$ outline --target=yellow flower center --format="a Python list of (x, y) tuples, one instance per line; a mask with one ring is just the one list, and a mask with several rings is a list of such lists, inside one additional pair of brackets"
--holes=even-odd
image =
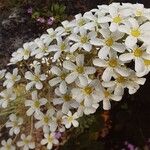
[(144, 63), (147, 67), (148, 66), (150, 65), (150, 60), (146, 60), (145, 58)]
[(49, 117), (48, 116), (44, 116), (44, 121), (47, 125), (49, 121)]
[(89, 95), (93, 92), (93, 88), (89, 86), (86, 86), (83, 90), (85, 94)]
[(27, 144), (29, 143), (29, 140), (28, 139), (24, 139), (24, 143)]
[(80, 19), (78, 22), (78, 25), (81, 26), (82, 26), (86, 23), (84, 19)]
[(64, 51), (66, 48), (66, 43), (62, 43), (60, 47), (61, 51)]
[(39, 108), (40, 107), (40, 103), (37, 99), (34, 103), (35, 108)]
[(30, 53), (28, 49), (24, 49), (24, 55), (29, 55), (29, 53)]
[(6, 146), (6, 150), (10, 150), (11, 146), (12, 145), (8, 144)]
[(143, 50), (140, 48), (136, 48), (134, 51), (134, 56), (137, 57), (141, 57), (143, 53)]
[(82, 106), (84, 106), (84, 101), (83, 101), (79, 104)]
[(78, 66), (76, 69), (76, 70), (79, 74), (83, 74), (84, 72), (84, 67), (82, 66)]
[(105, 44), (110, 47), (113, 45), (113, 40), (110, 36), (110, 38), (106, 39)]
[(13, 75), (12, 74), (12, 79), (14, 82), (17, 78), (17, 76)]
[(18, 125), (18, 121), (14, 121), (13, 123), (14, 127), (17, 127)]
[(115, 59), (111, 59), (108, 61), (108, 65), (113, 68), (114, 68), (118, 65), (118, 61)]
[(66, 80), (65, 79), (67, 75), (66, 73), (62, 73), (60, 77), (61, 77), (62, 80)]
[(68, 122), (72, 122), (73, 120), (73, 116), (70, 116), (67, 118)]
[(104, 94), (105, 98), (109, 97), (110, 96), (110, 92), (106, 90), (105, 89)]
[(119, 83), (125, 83), (126, 79), (125, 77), (121, 76), (120, 75), (117, 79), (116, 77), (116, 81)]
[(72, 95), (66, 94), (63, 96), (63, 99), (66, 101), (70, 101), (72, 97), (70, 96)]
[(34, 81), (37, 82), (39, 81), (39, 76), (37, 75), (34, 76)]
[(85, 35), (86, 36), (82, 36), (80, 40), (80, 42), (84, 44), (85, 42), (86, 44), (89, 40), (89, 38)]
[(122, 18), (119, 16), (117, 16), (113, 18), (113, 22), (118, 24), (122, 22)]
[(131, 31), (131, 35), (135, 37), (139, 37), (141, 34), (140, 30), (137, 28), (133, 28)]
[(48, 138), (48, 142), (50, 142), (50, 144), (53, 140), (53, 139), (49, 134)]
[(137, 10), (135, 14), (137, 16), (142, 16), (142, 14), (143, 14), (141, 10)]

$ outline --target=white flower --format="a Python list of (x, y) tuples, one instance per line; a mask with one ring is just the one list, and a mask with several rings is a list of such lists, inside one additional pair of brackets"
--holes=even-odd
[[(145, 18), (149, 20), (150, 20), (150, 10), (149, 9), (145, 9), (143, 4), (136, 3), (138, 4), (123, 3), (123, 6), (126, 7), (130, 8), (132, 11), (132, 12), (135, 16), (135, 17), (139, 17), (143, 19), (145, 19)], [(136, 18), (138, 19), (140, 18)]]
[(67, 85), (65, 79), (67, 75), (67, 72), (64, 70), (62, 70), (56, 66), (53, 66), (51, 69), (52, 74), (54, 74), (58, 76), (53, 78), (54, 79), (49, 80), (49, 82), (50, 86), (54, 86), (58, 84), (59, 84), (59, 89), (61, 93), (66, 93), (67, 89)]
[(29, 106), (30, 107), (27, 111), (26, 114), (27, 112), (27, 116), (30, 116), (35, 113), (39, 114), (41, 111), (40, 112), (40, 107), (46, 104), (47, 103), (47, 99), (45, 98), (40, 98), (39, 100), (37, 93), (37, 91), (33, 91), (32, 94), (32, 100), (26, 100), (25, 102), (25, 106)]
[(77, 108), (78, 104), (77, 106), (77, 103), (72, 97), (71, 93), (69, 91), (63, 94), (60, 92), (58, 88), (55, 89), (55, 93), (58, 97), (59, 95), (59, 97), (53, 99), (53, 104), (56, 105), (62, 105), (62, 112), (66, 114), (68, 113), (68, 111), (72, 108)]
[(72, 21), (71, 22), (72, 27), (74, 28), (73, 32), (75, 33), (79, 32), (80, 29), (84, 27), (84, 26), (88, 21), (88, 19), (87, 19), (83, 16), (82, 15), (80, 12), (79, 14), (75, 15), (75, 19)]
[(1, 141), (2, 147), (0, 147), (0, 150), (16, 150), (15, 146), (12, 145), (12, 139), (9, 138), (7, 141), (3, 140)]
[(144, 71), (137, 73), (135, 74), (139, 77), (141, 77), (147, 75), (150, 71), (150, 60), (145, 59), (144, 61), (144, 65), (145, 65)]
[(97, 38), (93, 39), (89, 42), (91, 42), (91, 44), (98, 46), (102, 46), (102, 49), (101, 47), (98, 53), (98, 57), (102, 59), (108, 58), (107, 57), (111, 52), (115, 51), (121, 53), (123, 53), (124, 52), (126, 47), (125, 46), (123, 43), (119, 42), (116, 42), (119, 40), (125, 35), (119, 32), (110, 32), (109, 29), (100, 29), (99, 31), (102, 35), (105, 38), (103, 39)]
[(13, 134), (17, 134), (15, 135), (19, 134), (21, 125), (23, 124), (23, 119), (22, 118), (15, 115), (16, 114), (11, 114), (9, 117), (9, 121), (6, 122), (6, 127), (9, 128), (10, 126), (11, 130), (10, 128), (9, 133), (12, 137)]
[(115, 88), (106, 88), (108, 89), (103, 89), (103, 93), (101, 94), (100, 98), (103, 102), (103, 109), (105, 110), (109, 110), (111, 107), (110, 100), (119, 101), (122, 99), (122, 95), (116, 95), (113, 93), (114, 89)]
[(128, 77), (124, 77), (118, 74), (114, 74), (113, 77), (115, 80), (111, 81), (113, 80), (106, 82), (102, 82), (102, 85), (107, 88), (109, 87), (113, 87), (114, 89), (114, 94), (117, 95), (122, 96), (124, 93), (124, 89), (127, 87), (128, 83)]
[(54, 45), (50, 46), (50, 51), (54, 51), (55, 53), (53, 57), (55, 62), (57, 60), (58, 60), (62, 53), (64, 52), (68, 52), (70, 48), (69, 45), (68, 39), (64, 40), (63, 41), (62, 37), (57, 37), (57, 45)]
[(23, 48), (18, 49), (18, 57), (20, 57), (22, 59), (27, 60), (29, 58), (32, 51), (35, 50), (36, 46), (34, 42), (29, 42), (31, 43), (25, 43), (23, 44)]
[(144, 71), (145, 67), (144, 60), (147, 59), (145, 60), (150, 60), (150, 53), (149, 55), (146, 51), (146, 48), (143, 44), (140, 48), (138, 45), (133, 45), (135, 46), (130, 46), (129, 53), (125, 53), (119, 56), (119, 58), (122, 62), (123, 61), (127, 62), (133, 60), (135, 61), (135, 65), (133, 66), (135, 66), (135, 70), (136, 72), (140, 72)]
[(5, 90), (0, 93), (0, 98), (1, 96), (0, 101), (0, 106), (3, 106), (1, 107), (6, 108), (9, 102), (15, 100), (16, 98), (16, 94), (11, 90), (13, 89), (7, 89)]
[(78, 121), (75, 119), (79, 119), (77, 118), (79, 117), (77, 113), (72, 114), (70, 110), (67, 115), (68, 116), (63, 116), (63, 118), (64, 124), (67, 129), (69, 129), (71, 126), (72, 124), (74, 127), (78, 127), (79, 125)]
[(129, 90), (129, 94), (133, 94), (137, 92), (137, 91), (140, 87), (140, 85), (145, 85), (143, 84), (147, 81), (146, 80), (145, 78), (141, 78), (137, 77), (137, 76), (134, 71), (133, 71), (129, 77), (129, 82), (127, 86), (128, 90)]
[(66, 20), (60, 23), (63, 25), (59, 27), (57, 27), (55, 31), (56, 31), (62, 36), (68, 35), (69, 33), (73, 31), (74, 23), (73, 21), (69, 22), (70, 21)]
[(21, 78), (20, 74), (19, 76), (18, 73), (18, 68), (14, 68), (16, 69), (13, 69), (13, 74), (12, 74), (9, 72), (7, 72), (5, 76), (6, 80), (4, 81), (3, 86), (6, 86), (7, 88), (11, 88), (15, 83), (16, 82), (20, 80)]
[(46, 113), (46, 114), (41, 113), (39, 114), (35, 114), (35, 117), (38, 121), (39, 119), (39, 121), (35, 123), (35, 128), (37, 129), (41, 127), (43, 128), (43, 132), (46, 133), (50, 132), (48, 131), (54, 132), (55, 131), (57, 127), (57, 123), (55, 122), (55, 118), (54, 117), (55, 111), (53, 109), (49, 109)]
[(55, 133), (52, 133), (48, 134), (44, 134), (44, 139), (41, 140), (41, 144), (43, 145), (47, 144), (47, 149), (50, 150), (52, 149), (53, 145), (54, 143), (54, 145), (58, 145), (59, 143), (59, 142), (55, 136)]
[(103, 16), (103, 13), (97, 13), (97, 15), (93, 14), (90, 10), (88, 13), (87, 11), (84, 15), (84, 18), (86, 18), (90, 20), (90, 22), (87, 22), (84, 26), (84, 28), (90, 30), (95, 31), (95, 27), (97, 31), (98, 29), (102, 24), (98, 23), (98, 18), (101, 16)]
[(124, 9), (119, 6), (121, 5), (114, 5), (110, 4), (108, 9), (109, 15), (105, 16), (101, 16), (98, 20), (99, 23), (102, 23), (111, 22), (110, 27), (109, 27), (112, 32), (116, 31), (120, 25), (121, 24), (131, 15), (131, 13), (130, 9), (125, 9), (124, 7)]
[(47, 45), (48, 45), (54, 41), (54, 39), (55, 41), (57, 37), (62, 35), (62, 33), (58, 28), (60, 27), (56, 28), (55, 30), (52, 28), (47, 29), (48, 34), (44, 34), (39, 38), (42, 39), (43, 42)]
[(105, 60), (97, 58), (93, 60), (93, 64), (96, 66), (100, 67), (105, 68), (104, 73), (103, 71), (102, 77), (103, 81), (108, 82), (106, 81), (110, 81), (114, 73), (117, 73), (123, 76), (127, 77), (130, 73), (128, 69), (124, 67), (123, 66), (121, 61), (117, 58), (113, 56), (114, 57), (111, 57), (107, 60)]
[(141, 25), (140, 26), (136, 19), (132, 18), (128, 19), (129, 22), (125, 23), (125, 25), (121, 25), (119, 28), (119, 31), (122, 32), (123, 32), (129, 35), (125, 40), (125, 44), (130, 47), (135, 45), (137, 43), (137, 39), (138, 40), (142, 41), (148, 44), (149, 42), (150, 34), (150, 30), (149, 25), (150, 27), (150, 22), (147, 22)]
[(69, 36), (69, 38), (70, 40), (75, 42), (70, 48), (70, 52), (74, 52), (75, 51), (79, 48), (80, 49), (82, 49), (88, 52), (91, 51), (92, 47), (91, 42), (90, 44), (90, 40), (96, 37), (96, 32), (92, 32), (94, 31), (87, 33), (87, 30), (86, 30), (82, 28), (80, 30), (80, 35), (74, 33)]
[(75, 100), (80, 103), (84, 100), (83, 104), (85, 105), (83, 106), (90, 107), (95, 103), (99, 102), (100, 100), (99, 96), (101, 95), (101, 86), (99, 81), (97, 80), (92, 80), (91, 82), (84, 85), (80, 85), (79, 84), (80, 88), (73, 88), (72, 91), (72, 95)]
[(78, 116), (81, 117), (84, 115), (82, 114), (89, 115), (95, 113), (97, 109), (99, 106), (98, 102), (96, 102), (94, 101), (91, 106), (85, 106), (84, 104), (84, 100), (80, 102), (77, 110)]
[(84, 85), (85, 84), (87, 83), (87, 76), (91, 74), (94, 74), (96, 70), (94, 67), (91, 67), (87, 66), (89, 67), (84, 66), (84, 55), (82, 54), (80, 54), (76, 56), (76, 66), (73, 62), (69, 61), (64, 61), (63, 63), (63, 67), (66, 69), (71, 71), (72, 72), (68, 75), (67, 76), (65, 79), (68, 84), (72, 83), (73, 82), (77, 79), (79, 79), (80, 83)]
[(0, 71), (0, 79), (1, 79), (5, 76), (6, 70), (7, 69), (3, 69), (1, 70)]
[(32, 82), (27, 83), (26, 88), (26, 90), (30, 90), (35, 84), (35, 86), (37, 89), (42, 89), (43, 87), (43, 85), (41, 81), (44, 81), (46, 79), (46, 75), (45, 74), (41, 74), (40, 75), (41, 71), (40, 67), (41, 69), (40, 65), (37, 65), (34, 70), (34, 73), (33, 73), (29, 71), (28, 70), (25, 74), (25, 78), (31, 81)]
[(45, 44), (42, 40), (43, 39), (38, 38), (34, 40), (36, 41), (35, 42), (37, 45), (36, 49), (35, 49), (31, 52), (31, 56), (34, 56), (35, 54), (35, 58), (40, 59), (44, 56), (46, 56), (50, 53), (50, 49), (49, 44), (48, 46), (46, 42)]
[(113, 76), (115, 80), (107, 82), (102, 82), (102, 85), (107, 88), (114, 88), (114, 94), (120, 96), (122, 96), (124, 93), (124, 89), (127, 88), (128, 88), (129, 92), (129, 94), (133, 94), (134, 93), (138, 90), (140, 86), (138, 85), (143, 85), (145, 82), (145, 78), (138, 78), (133, 70), (132, 72), (131, 70), (131, 73), (128, 77), (124, 77), (117, 74), (113, 74), (115, 75)]
[(21, 136), (21, 141), (18, 141), (17, 144), (18, 147), (22, 147), (23, 150), (35, 149), (35, 144), (32, 140), (32, 136), (31, 135), (25, 136), (23, 133)]
[(63, 119), (62, 118), (64, 114), (63, 114), (62, 110), (58, 110), (55, 115), (55, 118), (54, 118), (57, 123), (57, 130), (60, 132), (65, 132), (65, 128), (63, 123)]

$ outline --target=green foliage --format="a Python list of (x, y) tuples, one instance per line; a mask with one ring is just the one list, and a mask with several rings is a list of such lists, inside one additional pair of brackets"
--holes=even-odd
[(16, 7), (20, 7), (27, 4), (27, 0), (3, 0), (2, 2), (4, 6), (11, 8)]

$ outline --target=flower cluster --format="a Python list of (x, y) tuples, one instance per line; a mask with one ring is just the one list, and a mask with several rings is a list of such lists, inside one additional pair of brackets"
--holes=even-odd
[[(89, 115), (95, 113), (101, 102), (104, 110), (109, 110), (111, 107), (111, 100), (120, 101), (126, 88), (130, 94), (134, 94), (146, 80), (143, 76), (149, 73), (150, 69), (150, 9), (146, 9), (142, 4), (125, 4), (113, 3), (111, 4), (98, 6), (98, 9), (94, 9), (83, 14), (77, 14), (74, 20), (70, 21), (63, 21), (61, 26), (54, 29), (48, 29), (47, 33), (31, 42), (25, 43), (22, 48), (13, 53), (9, 65), (15, 68), (9, 72), (5, 70), (0, 70), (0, 77), (3, 84), (3, 89), (0, 93), (0, 106), (3, 114), (9, 116), (5, 124), (8, 129), (10, 138), (2, 141), (2, 149), (12, 150), (18, 147), (24, 150), (33, 149), (40, 143), (49, 149), (59, 145), (60, 141), (57, 135), (58, 132), (63, 132), (67, 129), (79, 126), (78, 118), (84, 115)], [(42, 136), (38, 138), (34, 137), (36, 132), (42, 132)]]

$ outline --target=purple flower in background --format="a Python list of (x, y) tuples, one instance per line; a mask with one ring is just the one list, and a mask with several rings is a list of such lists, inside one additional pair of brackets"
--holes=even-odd
[(31, 7), (27, 9), (27, 13), (32, 14), (33, 10), (32, 7)]
[(129, 143), (127, 147), (130, 149), (128, 150), (135, 150), (134, 147), (134, 145), (130, 144)]
[(37, 17), (37, 21), (41, 23), (45, 23), (45, 19), (43, 17), (39, 17), (38, 19)]
[(58, 140), (62, 135), (61, 132), (55, 132), (55, 136)]
[(53, 17), (49, 17), (47, 21), (48, 26), (49, 25), (52, 25), (55, 19)]

